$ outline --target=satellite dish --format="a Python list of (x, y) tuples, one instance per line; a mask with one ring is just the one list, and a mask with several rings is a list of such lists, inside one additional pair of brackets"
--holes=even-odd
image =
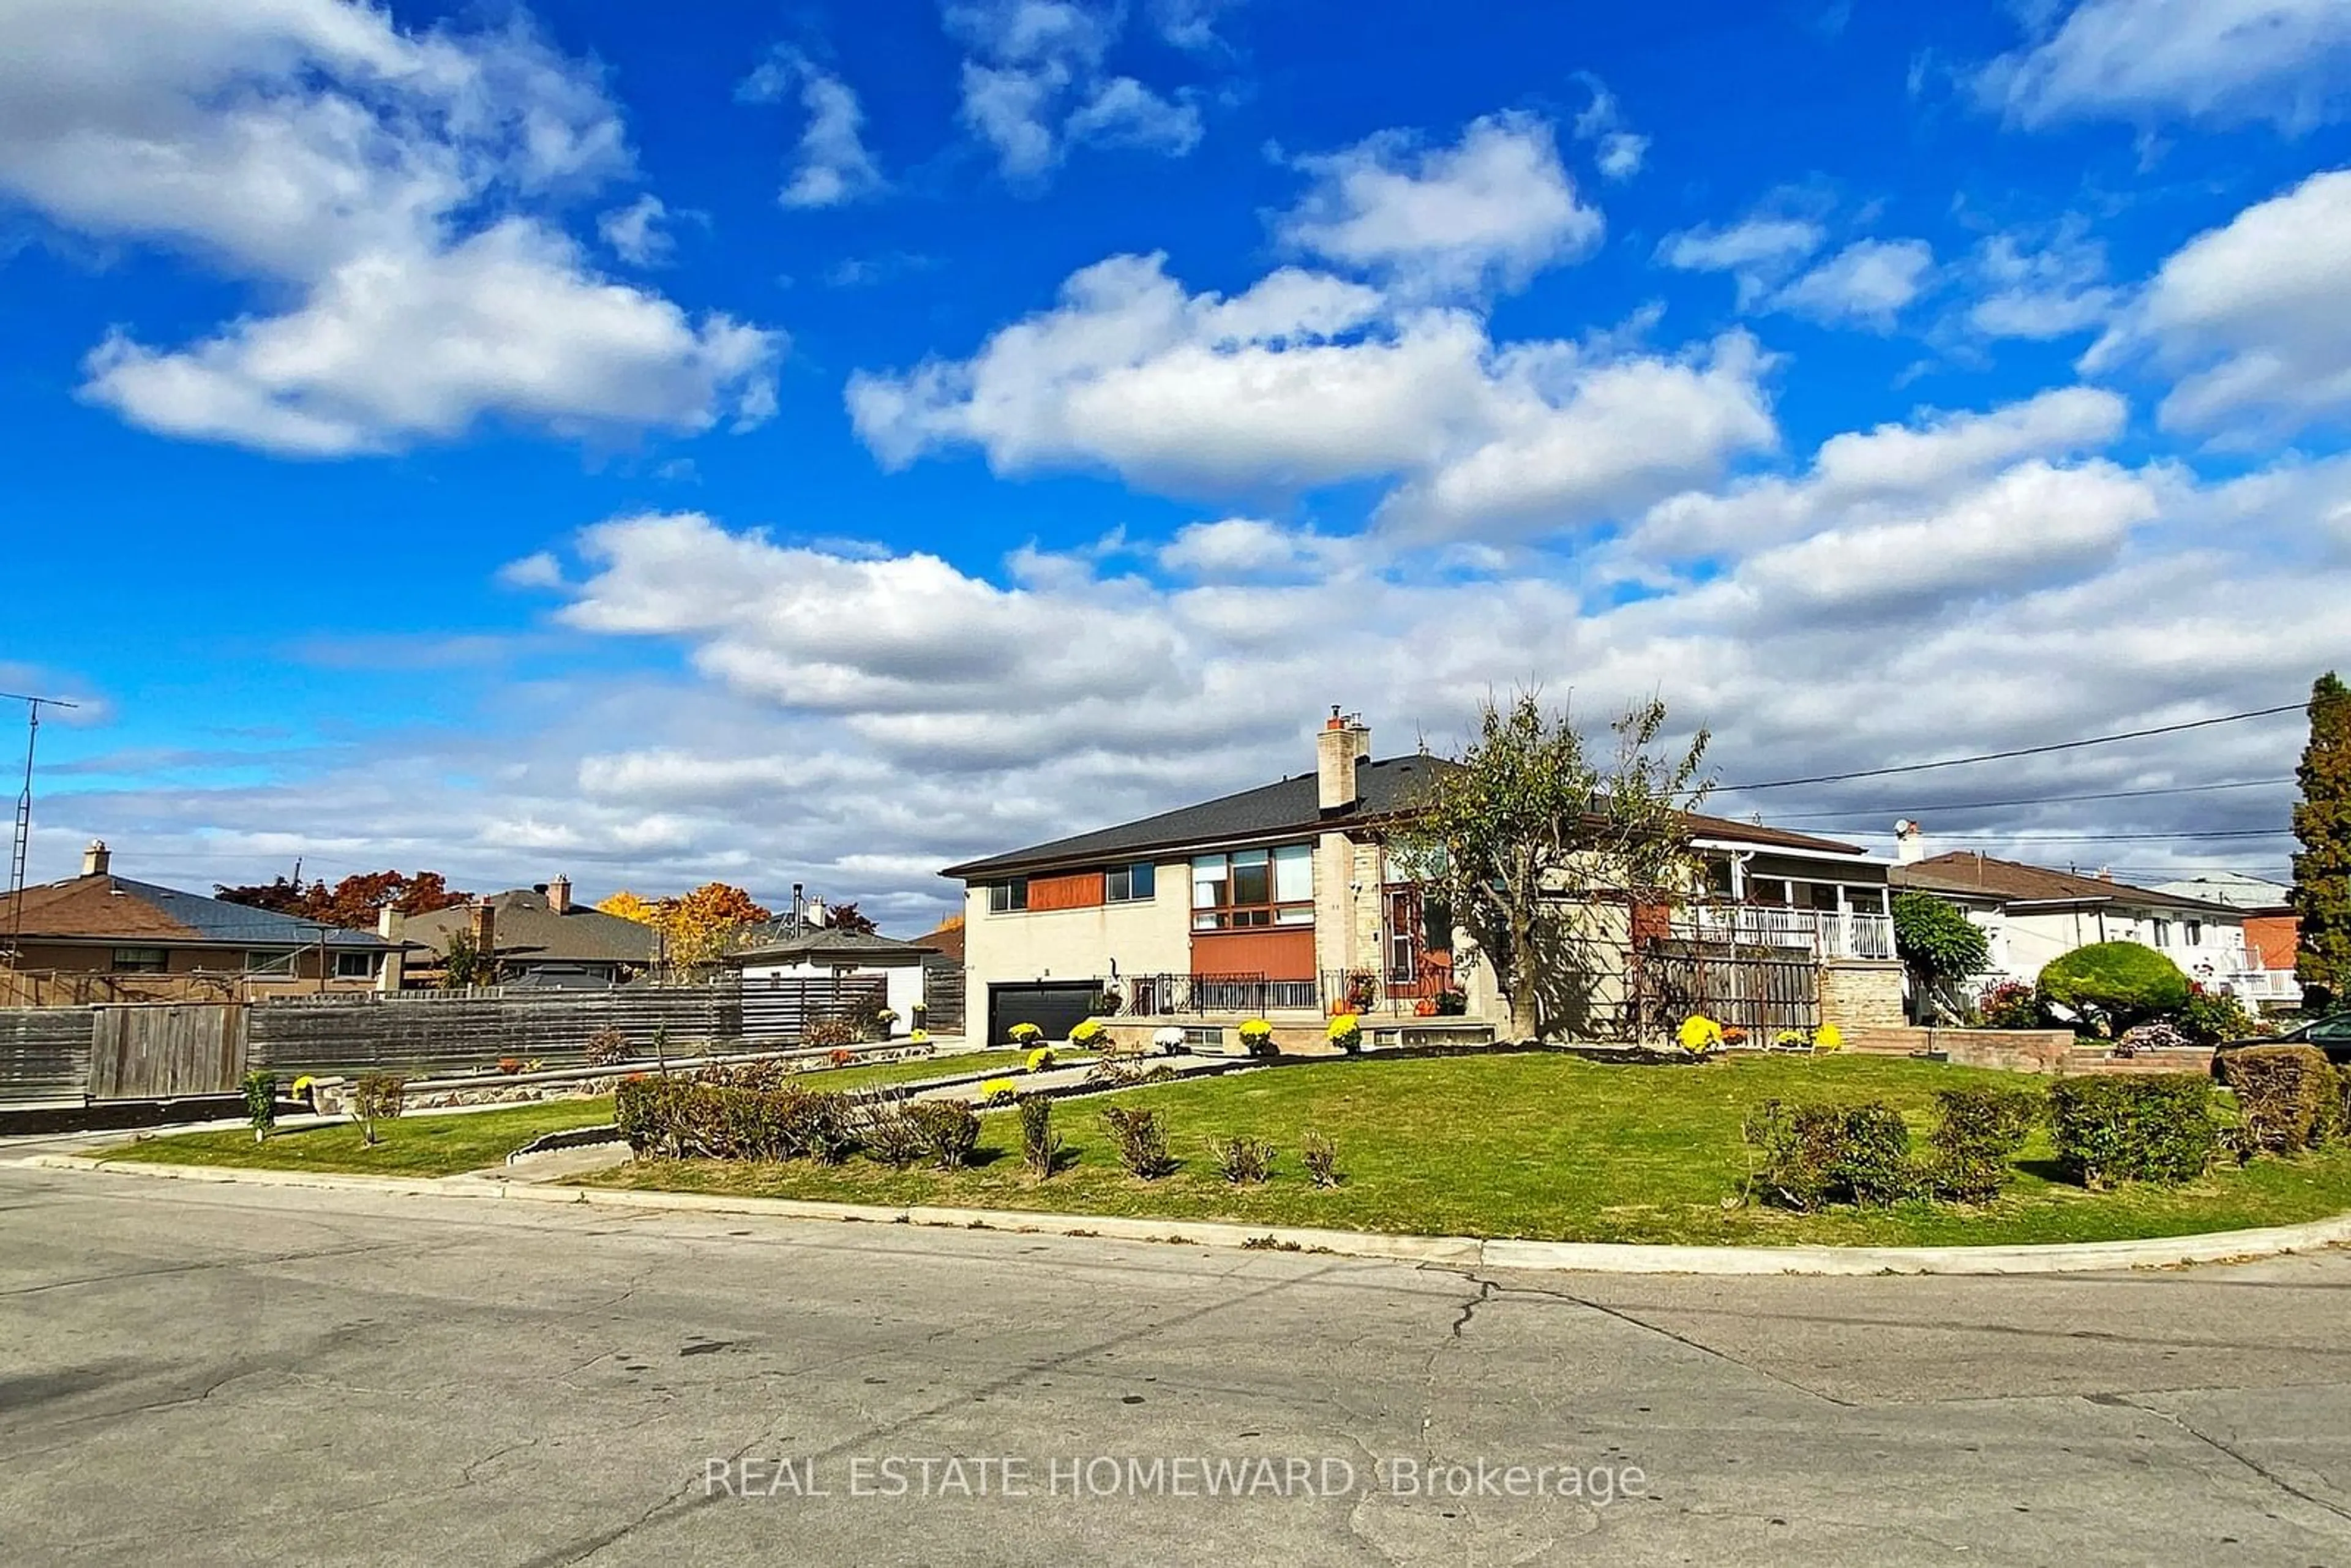
[(1917, 830), (1917, 825), (1914, 821), (1906, 818), (1896, 820), (1893, 829), (1897, 836), (1907, 834)]

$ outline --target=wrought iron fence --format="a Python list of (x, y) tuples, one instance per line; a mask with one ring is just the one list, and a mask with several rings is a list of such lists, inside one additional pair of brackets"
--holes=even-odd
[(1317, 980), (1270, 979), (1262, 974), (1144, 974), (1123, 976), (1103, 982), (1105, 991), (1118, 996), (1118, 1016), (1148, 1017), (1225, 1013), (1259, 1014), (1280, 1010), (1320, 1010), (1322, 999)]

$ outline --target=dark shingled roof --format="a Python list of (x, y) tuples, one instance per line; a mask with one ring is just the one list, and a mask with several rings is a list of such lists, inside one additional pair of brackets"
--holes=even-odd
[[(1358, 763), (1359, 799), (1354, 808), (1326, 814), (1320, 810), (1318, 776), (1311, 773), (1130, 822), (945, 868), (943, 875), (968, 881), (1165, 852), (1188, 852), (1230, 842), (1375, 823), (1409, 812), (1432, 780), (1458, 765), (1443, 758), (1417, 755)], [(1857, 855), (1865, 852), (1856, 845), (1706, 816), (1687, 819), (1696, 835), (1815, 852)]]
[(750, 962), (789, 964), (851, 964), (883, 966), (894, 963), (912, 965), (936, 952), (933, 947), (879, 936), (818, 929), (799, 936), (767, 941), (758, 940), (727, 955), (726, 962), (737, 965)]
[(1896, 867), (1889, 880), (1898, 888), (1990, 898), (2002, 902), (2047, 903), (2116, 902), (2181, 910), (2191, 914), (2241, 917), (2247, 911), (2221, 904), (2179, 896), (2092, 875), (2065, 872), (1964, 852), (1952, 852)]
[[(661, 936), (653, 928), (579, 904), (561, 914), (555, 913), (547, 895), (534, 889), (517, 889), (491, 895), (487, 900), (495, 912), (493, 939), (500, 955), (530, 962), (577, 962), (648, 966), (658, 958)], [(405, 929), (409, 939), (443, 950), (451, 932), (469, 928), (471, 916), (467, 906), (461, 904), (409, 918)]]
[[(201, 945), (275, 947), (317, 946), (322, 938), (319, 924), (265, 910), (102, 873), (25, 889), (21, 934), (25, 939), (110, 940), (145, 946)], [(381, 949), (388, 946), (371, 932), (327, 927), (323, 938), (329, 947)], [(11, 922), (9, 900), (0, 895), (0, 926)]]

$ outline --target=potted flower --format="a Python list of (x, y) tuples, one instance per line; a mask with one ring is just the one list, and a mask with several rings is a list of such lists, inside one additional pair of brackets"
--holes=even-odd
[(1352, 1054), (1360, 1049), (1362, 1041), (1361, 1018), (1353, 1012), (1339, 1014), (1332, 1018), (1326, 1030), (1326, 1040), (1344, 1052)]
[(1238, 1028), (1238, 1033), (1246, 1052), (1252, 1057), (1271, 1054), (1273, 1028), (1270, 1021), (1259, 1018), (1246, 1020)]
[(1685, 1019), (1677, 1031), (1676, 1040), (1681, 1050), (1693, 1058), (1702, 1058), (1723, 1045), (1726, 1033), (1719, 1024), (1702, 1014), (1693, 1014)]
[(1182, 1051), (1186, 1043), (1185, 1030), (1177, 1026), (1163, 1026), (1153, 1032), (1152, 1044), (1159, 1054), (1176, 1054)]
[(1101, 1050), (1108, 1047), (1112, 1042), (1107, 1027), (1098, 1018), (1091, 1017), (1078, 1023), (1070, 1032), (1069, 1044), (1082, 1050)]
[(1008, 1031), (1008, 1037), (1014, 1045), (1026, 1049), (1041, 1044), (1044, 1039), (1044, 1032), (1040, 1027), (1032, 1022), (1024, 1021), (1014, 1024)]

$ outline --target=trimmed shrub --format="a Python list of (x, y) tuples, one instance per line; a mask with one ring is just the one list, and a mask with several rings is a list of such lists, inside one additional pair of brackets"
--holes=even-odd
[(846, 1015), (832, 1014), (810, 1019), (803, 1027), (799, 1042), (804, 1047), (814, 1049), (835, 1049), (847, 1047), (860, 1042), (861, 1036), (857, 1022)]
[(794, 1088), (767, 1089), (695, 1081), (631, 1079), (618, 1087), (614, 1123), (635, 1152), (677, 1157), (779, 1161), (803, 1157), (837, 1165), (857, 1147), (862, 1123), (845, 1094)]
[(968, 1103), (961, 1100), (941, 1100), (912, 1103), (907, 1110), (921, 1135), (925, 1153), (938, 1169), (951, 1171), (965, 1168), (977, 1143), (980, 1130), (980, 1120)]
[(274, 1074), (261, 1070), (246, 1071), (241, 1082), (241, 1088), (256, 1143), (264, 1142), (274, 1127), (276, 1119), (277, 1080)]
[(1219, 1175), (1228, 1183), (1235, 1185), (1259, 1185), (1269, 1180), (1276, 1151), (1271, 1142), (1246, 1135), (1235, 1135), (1228, 1137), (1210, 1137), (1208, 1145)]
[(1320, 1188), (1335, 1187), (1342, 1178), (1336, 1168), (1335, 1145), (1329, 1137), (1316, 1131), (1309, 1130), (1301, 1137), (1301, 1162), (1314, 1186)]
[(2041, 997), (2075, 1010), (2091, 1010), (2108, 1018), (2118, 1030), (2141, 1020), (2177, 1012), (2187, 1004), (2192, 992), (2187, 975), (2167, 956), (2143, 944), (2118, 941), (2089, 945), (2061, 956), (2043, 968), (2038, 980)]
[(1928, 1139), (1928, 1180), (1937, 1197), (1969, 1202), (1987, 1202), (1998, 1196), (2011, 1172), (2011, 1161), (2023, 1145), (2043, 1113), (2043, 1097), (2035, 1088), (2003, 1086), (1939, 1089), (1936, 1094), (1939, 1120)]
[(632, 1053), (625, 1034), (619, 1029), (609, 1025), (592, 1031), (586, 1040), (583, 1051), (583, 1060), (586, 1065), (602, 1067), (618, 1065), (631, 1060)]
[(1022, 1134), (1024, 1164), (1029, 1173), (1041, 1180), (1050, 1176), (1063, 1147), (1063, 1140), (1050, 1127), (1052, 1099), (1045, 1093), (1034, 1092), (1019, 1096), (1018, 1103)]
[(2321, 1050), (2304, 1043), (2245, 1048), (2220, 1054), (2222, 1078), (2237, 1100), (2247, 1152), (2289, 1155), (2307, 1149), (2335, 1133), (2339, 1124), (2345, 1082)]
[(2212, 990), (2194, 986), (2189, 1001), (2179, 1010), (2176, 1019), (2179, 1028), (2196, 1044), (2210, 1045), (2265, 1033), (2260, 1020), (2232, 994)]
[(1921, 1179), (1909, 1156), (1910, 1133), (1898, 1110), (1882, 1103), (1791, 1104), (1776, 1100), (1767, 1101), (1744, 1124), (1746, 1141), (1760, 1150), (1763, 1166), (1757, 1177), (1766, 1201), (1808, 1212), (1834, 1203), (1885, 1205), (1916, 1194)]
[(1113, 1138), (1121, 1164), (1131, 1175), (1144, 1180), (1156, 1180), (1176, 1169), (1176, 1163), (1169, 1150), (1165, 1129), (1157, 1111), (1112, 1106), (1103, 1109), (1102, 1117)]
[(2219, 1134), (2212, 1113), (2212, 1083), (2206, 1073), (2061, 1078), (2047, 1091), (2051, 1122), (2059, 1164), (2069, 1178), (2095, 1190), (2126, 1179), (2176, 1185), (2196, 1179), (2207, 1170), (2218, 1148)]
[(2039, 996), (2032, 986), (2018, 981), (2005, 981), (1990, 988), (1978, 1001), (1978, 1013), (1983, 1027), (1995, 1030), (2032, 1030), (2045, 1027), (2045, 1019)]
[(929, 1151), (925, 1134), (910, 1113), (910, 1103), (902, 1096), (887, 1096), (862, 1106), (859, 1114), (857, 1129), (859, 1142), (869, 1158), (901, 1170), (925, 1157)]
[(378, 1142), (377, 1124), (381, 1121), (397, 1119), (404, 1110), (405, 1078), (396, 1074), (366, 1074), (355, 1082), (351, 1101), (353, 1113), (361, 1127), (363, 1144), (372, 1145)]

